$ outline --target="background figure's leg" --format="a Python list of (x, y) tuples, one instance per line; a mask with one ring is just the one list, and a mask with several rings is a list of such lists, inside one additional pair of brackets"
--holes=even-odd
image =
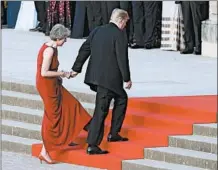
[(107, 2), (105, 1), (100, 1), (101, 3), (101, 15), (103, 20), (102, 21), (103, 24), (108, 24), (109, 21), (108, 20), (107, 4)]
[(181, 53), (191, 53), (193, 52), (194, 44), (194, 40), (193, 33), (194, 35), (193, 28), (193, 23), (192, 16), (191, 12), (190, 3), (189, 1), (182, 1), (181, 5), (182, 9), (184, 25), (184, 36), (185, 46), (185, 50)]
[(101, 2), (99, 1), (92, 1), (92, 3), (94, 11), (93, 10), (94, 14), (94, 27), (95, 29), (98, 25), (99, 26), (103, 24), (103, 18), (101, 12)]
[(190, 0), (190, 4), (192, 15), (193, 24), (195, 39), (195, 43), (194, 43), (196, 48), (195, 49), (195, 53), (197, 54), (201, 54), (201, 16), (200, 16), (202, 11), (201, 10), (201, 4), (195, 3), (197, 2), (191, 2)]
[(88, 2), (84, 2), (86, 3), (87, 15), (88, 22), (89, 32), (91, 32), (93, 30), (94, 26), (94, 11), (95, 9), (93, 7), (92, 1), (86, 1)]
[(86, 9), (84, 1), (76, 1), (75, 14), (74, 18), (74, 22), (72, 28), (71, 34), (71, 38), (83, 38), (84, 34), (85, 21)]
[(134, 39), (135, 43), (139, 46), (144, 47), (144, 41), (143, 37), (144, 31), (144, 13), (143, 2), (141, 1), (132, 1), (132, 5), (133, 19), (134, 35)]
[(126, 29), (128, 38), (128, 42), (131, 43), (132, 43), (133, 39), (133, 27), (132, 12), (132, 3), (129, 1), (120, 1), (120, 8), (128, 12), (130, 20), (129, 18), (129, 20), (127, 24), (127, 28)]
[(144, 45), (145, 43), (146, 47), (151, 48), (156, 47), (156, 46), (155, 42), (158, 41), (158, 36), (155, 35), (159, 33), (161, 35), (159, 31), (158, 33), (158, 27), (162, 27), (161, 26), (159, 21), (161, 21), (161, 15), (160, 11), (162, 6), (161, 2), (157, 1), (143, 1), (144, 9), (145, 26), (144, 39)]
[(107, 3), (107, 7), (108, 17), (108, 21), (109, 23), (112, 12), (115, 8), (120, 8), (120, 2), (118, 1), (106, 1)]

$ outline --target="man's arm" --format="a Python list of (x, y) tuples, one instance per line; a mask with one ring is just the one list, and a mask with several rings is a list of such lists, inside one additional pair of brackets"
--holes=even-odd
[(117, 37), (115, 44), (116, 55), (118, 63), (119, 68), (121, 72), (123, 79), (124, 82), (129, 82), (131, 80), (130, 75), (129, 61), (128, 56), (128, 43), (126, 35), (124, 31), (120, 33)]
[(87, 39), (82, 45), (79, 50), (78, 55), (76, 59), (72, 68), (72, 70), (78, 73), (80, 73), (85, 62), (87, 60), (91, 53), (91, 47), (90, 49), (91, 41), (98, 28), (97, 28), (92, 31)]

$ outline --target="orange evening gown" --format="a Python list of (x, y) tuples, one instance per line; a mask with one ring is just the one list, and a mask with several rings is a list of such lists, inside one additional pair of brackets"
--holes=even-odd
[[(47, 152), (58, 150), (62, 148), (67, 147), (69, 143), (73, 142), (78, 135), (86, 124), (87, 124), (91, 117), (81, 105), (79, 101), (72, 96), (72, 94), (67, 91), (61, 84), (57, 77), (41, 77), (41, 70), (43, 58), (43, 51), (48, 47), (45, 43), (41, 48), (38, 55), (37, 63), (36, 86), (39, 93), (43, 101), (44, 105), (44, 114), (42, 122), (42, 130), (41, 132), (44, 145)], [(58, 56), (58, 52), (56, 48), (54, 48), (54, 53), (50, 67), (50, 71), (57, 71), (59, 65)]]

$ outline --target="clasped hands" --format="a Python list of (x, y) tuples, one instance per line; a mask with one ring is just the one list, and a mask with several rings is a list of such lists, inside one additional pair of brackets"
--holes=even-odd
[(61, 71), (62, 73), (61, 77), (64, 78), (68, 78), (68, 79), (76, 77), (78, 74), (77, 72), (73, 71), (69, 72), (65, 71)]

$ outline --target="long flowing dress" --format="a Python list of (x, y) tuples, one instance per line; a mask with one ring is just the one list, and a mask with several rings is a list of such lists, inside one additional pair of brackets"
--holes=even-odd
[(15, 30), (19, 30), (28, 31), (30, 30), (28, 29), (35, 28), (37, 24), (37, 15), (34, 3), (33, 1), (21, 1), (21, 4), (16, 23)]
[[(37, 62), (36, 85), (38, 91), (43, 101), (44, 105), (44, 112), (42, 124), (42, 128), (41, 135), (42, 133), (42, 138), (45, 148), (49, 152), (59, 150), (61, 148), (68, 147), (69, 143), (73, 142), (85, 125), (87, 124), (91, 117), (82, 106), (79, 101), (72, 96), (61, 84), (57, 77), (41, 77), (41, 70), (43, 58), (43, 51), (48, 47), (45, 43), (41, 48), (39, 52)], [(50, 71), (57, 71), (59, 63), (58, 58), (58, 52), (56, 48), (54, 48), (55, 52), (53, 56), (50, 68)]]
[(163, 1), (162, 20), (162, 32), (161, 37), (162, 35), (161, 42), (161, 49), (164, 50), (170, 50), (175, 51), (184, 49), (184, 40), (183, 36), (184, 32), (184, 26), (182, 13), (181, 6), (180, 4), (175, 4), (175, 1)]

